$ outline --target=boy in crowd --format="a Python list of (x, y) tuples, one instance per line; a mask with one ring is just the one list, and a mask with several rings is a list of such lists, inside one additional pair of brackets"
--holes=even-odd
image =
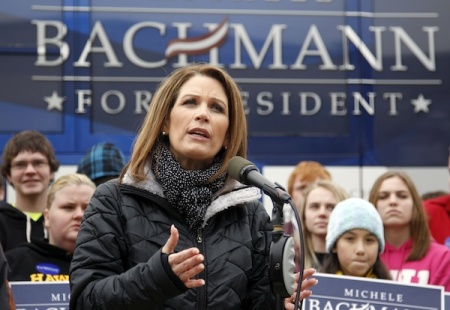
[(46, 229), (43, 224), (43, 218), (42, 214), (46, 206), (47, 192), (49, 185), (53, 181), (55, 174), (59, 168), (59, 163), (56, 158), (54, 150), (48, 139), (38, 131), (27, 130), (15, 134), (7, 143), (3, 151), (3, 157), (0, 169), (2, 175), (15, 190), (15, 204), (10, 204), (4, 201), (0, 205), (0, 242), (3, 246), (5, 252), (12, 249), (25, 242), (30, 242), (31, 237), (47, 237)]

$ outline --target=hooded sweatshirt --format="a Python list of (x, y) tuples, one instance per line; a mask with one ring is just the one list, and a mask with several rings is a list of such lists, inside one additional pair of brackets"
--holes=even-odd
[(423, 285), (430, 284), (444, 286), (445, 291), (450, 292), (450, 249), (433, 241), (428, 251), (422, 259), (413, 261), (405, 261), (411, 252), (413, 243), (412, 239), (408, 239), (401, 247), (397, 248), (386, 242), (385, 251), (380, 255), (381, 259), (391, 272), (393, 280), (404, 283), (417, 283)]
[(35, 282), (58, 281), (69, 281), (69, 268), (72, 257), (72, 253), (58, 247), (49, 244), (46, 239), (32, 239), (32, 243), (25, 243), (14, 249), (6, 253), (6, 258), (8, 262), (10, 270), (8, 276), (8, 281), (30, 281)]
[(429, 220), (429, 225), (431, 233), (434, 239), (439, 243), (444, 244), (450, 247), (450, 195), (442, 196), (430, 199), (424, 201), (424, 206), (426, 210)]
[(23, 243), (30, 242), (32, 238), (42, 238), (46, 237), (46, 230), (44, 227), (44, 220), (42, 215), (37, 222), (33, 220), (23, 212), (9, 204), (3, 201), (0, 205), (0, 242), (2, 245), (5, 253)]

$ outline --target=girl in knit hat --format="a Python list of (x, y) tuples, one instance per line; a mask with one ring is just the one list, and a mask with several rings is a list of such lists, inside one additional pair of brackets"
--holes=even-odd
[(380, 259), (380, 254), (384, 249), (385, 244), (383, 230), (383, 224), (379, 214), (374, 206), (366, 200), (358, 198), (349, 198), (337, 204), (330, 215), (326, 240), (326, 246), (327, 250), (330, 254), (325, 260), (321, 272), (351, 276), (385, 279), (391, 279), (389, 272)]

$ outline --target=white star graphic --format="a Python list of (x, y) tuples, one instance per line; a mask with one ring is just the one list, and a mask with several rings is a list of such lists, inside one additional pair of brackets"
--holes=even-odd
[(429, 108), (428, 106), (433, 102), (429, 99), (425, 99), (425, 97), (421, 94), (420, 94), (417, 99), (415, 99), (411, 100), (411, 104), (414, 105), (414, 112), (417, 113), (421, 111), (425, 113), (427, 113), (429, 112)]
[(57, 92), (58, 91), (53, 91), (52, 95), (48, 97), (44, 97), (44, 102), (45, 100), (48, 104), (47, 110), (49, 111), (55, 109), (60, 111), (64, 110), (63, 109), (62, 103), (66, 100), (66, 97), (60, 97)]

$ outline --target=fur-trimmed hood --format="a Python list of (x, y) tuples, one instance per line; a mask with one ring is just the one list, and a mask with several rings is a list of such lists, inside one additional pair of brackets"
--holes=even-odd
[[(238, 206), (253, 201), (261, 199), (261, 192), (258, 188), (247, 186), (237, 181), (227, 177), (227, 180), (223, 189), (214, 194), (211, 205), (207, 209), (203, 225), (203, 228), (209, 219), (218, 213), (229, 208), (229, 207)], [(146, 174), (146, 179), (138, 182), (131, 176), (129, 172), (126, 173), (122, 180), (122, 184), (129, 185), (166, 199), (162, 185), (158, 181), (152, 171), (147, 166), (145, 170)]]

